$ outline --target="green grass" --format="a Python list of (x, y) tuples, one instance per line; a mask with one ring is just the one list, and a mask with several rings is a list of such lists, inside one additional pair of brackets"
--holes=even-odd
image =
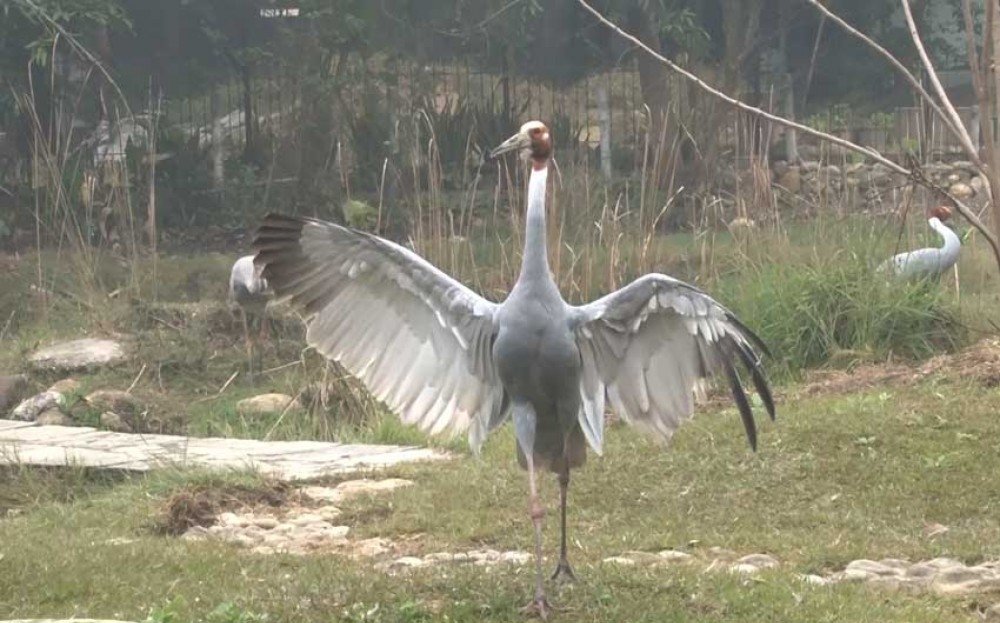
[[(969, 562), (1000, 558), (1000, 484), (995, 475), (1000, 452), (1000, 422), (994, 415), (998, 391), (942, 379), (916, 389), (884, 388), (863, 394), (782, 401), (777, 424), (763, 426), (759, 453), (748, 451), (734, 411), (707, 412), (683, 429), (665, 451), (621, 427), (612, 430), (606, 454), (574, 474), (570, 505), (571, 556), (583, 581), (572, 587), (552, 588), (561, 621), (974, 621), (974, 608), (991, 603), (990, 597), (955, 599), (879, 591), (860, 586), (811, 587), (796, 574), (830, 572), (857, 558), (950, 556)], [(183, 487), (261, 482), (246, 476), (213, 477), (172, 472), (122, 481), (112, 489), (82, 481), (78, 493), (40, 499), (0, 523), (0, 567), (18, 572), (0, 573), (0, 611), (15, 617), (67, 615), (139, 619), (153, 612), (179, 623), (223, 617), (265, 617), (270, 621), (521, 621), (518, 609), (531, 593), (529, 568), (422, 570), (402, 576), (389, 577), (366, 563), (332, 556), (259, 556), (217, 543), (190, 543), (157, 535), (152, 526), (169, 494)], [(420, 486), (346, 505), (344, 518), (356, 536), (407, 537), (407, 547), (419, 553), (480, 547), (529, 549), (525, 476), (514, 464), (512, 435), (505, 428), (488, 443), (482, 460), (466, 456), (446, 465), (403, 467), (389, 474), (414, 479)], [(781, 568), (748, 582), (724, 573), (700, 573), (700, 568), (619, 568), (599, 564), (600, 559), (630, 550), (683, 549), (698, 555), (713, 545), (744, 553), (768, 552), (783, 562)], [(547, 567), (552, 564), (558, 536), (553, 513), (546, 522)], [(8, 487), (39, 488), (30, 469), (17, 472)], [(942, 523), (951, 529), (933, 540), (923, 536), (926, 523)], [(553, 509), (556, 487), (548, 477), (541, 490)], [(135, 541), (108, 543), (119, 536)]]

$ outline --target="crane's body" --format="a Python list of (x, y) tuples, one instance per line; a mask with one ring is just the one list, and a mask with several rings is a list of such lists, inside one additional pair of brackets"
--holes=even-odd
[[(254, 265), (254, 255), (239, 257), (232, 267), (229, 282), (229, 299), (239, 307), (243, 327), (244, 339), (248, 360), (248, 375), (253, 379), (255, 360), (259, 352), (256, 341), (266, 339), (267, 325), (266, 307), (271, 297), (271, 292), (266, 281), (261, 274), (261, 270)], [(255, 324), (259, 325), (256, 330), (258, 334), (254, 336), (250, 327)]]
[(756, 447), (756, 430), (748, 400), (733, 364), (745, 366), (770, 416), (774, 417), (773, 403), (757, 351), (767, 352), (763, 344), (725, 308), (696, 288), (661, 274), (649, 274), (588, 305), (572, 306), (564, 301), (550, 272), (546, 246), (545, 194), (552, 143), (547, 127), (530, 121), (491, 155), (518, 150), (530, 159), (524, 255), (518, 280), (502, 304), (487, 301), (406, 248), (373, 235), (316, 220), (269, 215), (255, 237), (256, 261), (280, 298), (290, 298), (306, 310), (308, 343), (361, 378), (373, 394), (409, 422), (430, 433), (468, 431), (470, 445), (477, 453), (489, 432), (511, 418), (515, 430), (518, 460), (529, 474), (529, 512), (535, 532), (536, 588), (529, 608), (544, 617), (548, 609), (541, 576), (541, 523), (544, 511), (537, 494), (536, 475), (542, 468), (556, 473), (560, 484), (561, 550), (555, 576), (574, 577), (567, 558), (566, 503), (570, 470), (584, 463), (588, 446), (601, 453), (606, 400), (624, 420), (665, 441), (693, 412), (693, 393), (718, 372), (727, 378), (752, 447)]
[(879, 272), (891, 274), (895, 277), (912, 280), (925, 279), (937, 279), (957, 262), (961, 247), (961, 241), (954, 231), (942, 222), (942, 218), (948, 217), (940, 212), (940, 216), (932, 216), (928, 221), (929, 226), (940, 236), (942, 243), (939, 248), (924, 248), (904, 253), (897, 254), (882, 264), (879, 268)]

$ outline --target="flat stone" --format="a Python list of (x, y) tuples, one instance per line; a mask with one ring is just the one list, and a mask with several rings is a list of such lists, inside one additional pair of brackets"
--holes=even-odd
[(115, 365), (124, 361), (127, 357), (127, 351), (124, 345), (119, 341), (107, 339), (86, 338), (67, 342), (58, 343), (38, 350), (29, 357), (29, 362), (35, 369), (44, 370), (70, 371)]
[(294, 398), (286, 394), (274, 393), (267, 393), (244, 399), (239, 401), (236, 405), (236, 412), (243, 416), (254, 416), (279, 414), (286, 411), (301, 410), (303, 406)]
[[(194, 438), (166, 435), (146, 435), (100, 431), (90, 427), (41, 426), (25, 421), (0, 420), (0, 464), (64, 465), (68, 461), (87, 466), (143, 471), (156, 468), (203, 467), (214, 469), (253, 469), (286, 481), (346, 473), (367, 467), (386, 467), (406, 462), (448, 459), (450, 455), (436, 450), (395, 446), (314, 442), (267, 442), (255, 440), (215, 438)], [(321, 501), (339, 500), (347, 496), (370, 492), (389, 491), (412, 483), (400, 479), (348, 481), (343, 488), (325, 488), (326, 494), (316, 496)], [(324, 518), (335, 516), (336, 511), (327, 509)]]

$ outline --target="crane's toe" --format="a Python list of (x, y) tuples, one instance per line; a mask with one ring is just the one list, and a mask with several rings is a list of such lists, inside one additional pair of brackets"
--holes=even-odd
[(551, 578), (551, 580), (570, 582), (576, 582), (577, 578), (568, 560), (563, 559), (558, 564)]
[(521, 609), (522, 614), (530, 616), (536, 616), (543, 621), (547, 620), (549, 616), (552, 612), (552, 608), (549, 604), (544, 594), (538, 593), (534, 598), (534, 599)]

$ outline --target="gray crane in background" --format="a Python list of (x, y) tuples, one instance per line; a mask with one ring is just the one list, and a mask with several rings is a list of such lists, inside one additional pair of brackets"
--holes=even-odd
[(938, 248), (924, 248), (898, 254), (882, 263), (877, 270), (881, 273), (904, 279), (914, 280), (923, 279), (938, 279), (946, 271), (957, 263), (961, 247), (961, 241), (952, 229), (942, 222), (951, 217), (951, 210), (946, 206), (938, 206), (930, 210), (929, 226), (942, 238), (942, 246)]
[(499, 304), (486, 300), (406, 248), (376, 236), (318, 220), (269, 214), (255, 236), (256, 263), (280, 299), (290, 299), (306, 310), (307, 342), (328, 358), (339, 361), (405, 421), (431, 433), (468, 431), (469, 444), (477, 453), (488, 433), (511, 417), (515, 431), (517, 458), (528, 474), (529, 510), (535, 534), (535, 596), (525, 609), (545, 617), (549, 610), (542, 578), (541, 526), (544, 510), (537, 493), (537, 471), (554, 471), (560, 484), (561, 552), (554, 577), (574, 578), (567, 556), (566, 503), (571, 469), (584, 464), (588, 444), (598, 455), (602, 451), (606, 403), (629, 423), (664, 441), (694, 412), (694, 394), (717, 372), (727, 379), (751, 446), (756, 447), (756, 425), (736, 367), (745, 366), (769, 415), (774, 418), (773, 402), (758, 352), (766, 352), (765, 345), (728, 310), (697, 288), (662, 274), (647, 274), (621, 289), (587, 305), (571, 306), (564, 301), (551, 275), (547, 258), (545, 193), (553, 142), (547, 126), (533, 120), (492, 152), (492, 157), (517, 150), (530, 162), (525, 243), (520, 276), (505, 301)]

